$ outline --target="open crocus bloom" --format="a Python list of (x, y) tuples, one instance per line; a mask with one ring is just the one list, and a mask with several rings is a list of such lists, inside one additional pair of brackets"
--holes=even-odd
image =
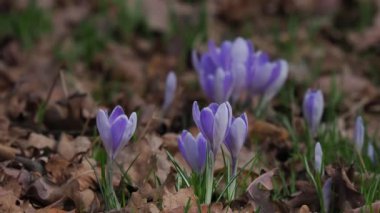
[(219, 105), (215, 103), (210, 104), (208, 107), (205, 107), (200, 111), (197, 101), (193, 102), (193, 118), (198, 128), (209, 142), (211, 150), (215, 156), (224, 140), (228, 132), (228, 130), (231, 124), (232, 116), (232, 110), (230, 105), (227, 101)]
[(116, 106), (109, 117), (105, 111), (100, 109), (97, 114), (96, 123), (97, 121), (97, 127), (104, 146), (106, 150), (107, 154), (110, 159), (114, 160), (122, 148), (127, 144), (134, 133), (136, 129), (137, 121), (137, 116), (135, 112), (132, 113), (129, 119), (125, 114), (121, 106)]
[(201, 133), (199, 133), (195, 139), (188, 131), (184, 130), (180, 136), (178, 138), (178, 143), (179, 149), (182, 155), (186, 161), (193, 171), (199, 174), (203, 172), (205, 166), (207, 151), (207, 141)]

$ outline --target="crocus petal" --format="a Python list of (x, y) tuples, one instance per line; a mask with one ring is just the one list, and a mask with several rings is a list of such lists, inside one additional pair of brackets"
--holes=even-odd
[(204, 108), (201, 112), (200, 116), (201, 126), (201, 132), (203, 132), (204, 133), (206, 138), (210, 141), (213, 141), (213, 133), (214, 119), (214, 115), (211, 109), (208, 108)]
[(233, 62), (240, 62), (244, 63), (247, 59), (249, 55), (249, 51), (250, 51), (248, 46), (246, 40), (240, 37), (239, 37), (237, 38), (236, 38), (232, 45), (231, 50), (231, 55)]
[(224, 71), (220, 68), (218, 68), (215, 78), (214, 87), (214, 101), (218, 102), (216, 103), (221, 103), (228, 100), (225, 99), (227, 98), (225, 93), (224, 90), (224, 86), (225, 86), (224, 82), (226, 75)]
[(132, 124), (128, 127), (131, 129), (131, 135), (128, 136), (131, 137), (134, 133), (136, 129), (137, 125), (137, 115), (134, 111), (130, 116), (129, 121)]
[(315, 164), (315, 169), (318, 173), (321, 172), (322, 167), (323, 155), (322, 149), (320, 143), (318, 142), (315, 146), (315, 162), (314, 166)]
[(122, 147), (121, 146), (122, 140), (128, 124), (128, 119), (126, 115), (121, 115), (114, 121), (111, 127), (111, 132), (113, 144), (112, 145), (112, 158), (113, 160), (116, 156), (116, 154), (115, 153), (119, 151)]
[(200, 129), (201, 129), (200, 115), (200, 111), (197, 101), (194, 101), (193, 104), (192, 109), (192, 113), (193, 119), (195, 123), (199, 130)]
[(197, 52), (198, 51), (194, 50), (192, 52), (192, 63), (195, 69), (198, 73), (198, 75), (201, 71), (201, 67), (200, 62), (198, 57)]
[(109, 121), (112, 126), (112, 124), (119, 116), (120, 116), (124, 114), (125, 114), (123, 109), (122, 107), (118, 105), (118, 106), (115, 107), (112, 112), (109, 118)]
[(355, 129), (354, 134), (355, 144), (356, 150), (360, 153), (361, 153), (364, 142), (364, 136), (365, 136), (363, 120), (361, 116), (359, 116), (356, 118), (355, 125)]
[(97, 127), (105, 149), (108, 155), (111, 156), (112, 150), (112, 140), (110, 128), (111, 128), (110, 125), (109, 120), (105, 111), (101, 110), (98, 110), (96, 119)]
[(224, 140), (226, 136), (227, 132), (228, 129), (231, 123), (232, 115), (232, 110), (230, 105), (227, 101), (219, 106), (217, 111), (215, 114), (213, 130), (213, 142), (212, 146), (214, 156), (215, 156), (221, 144)]
[(263, 102), (266, 103), (270, 101), (278, 92), (281, 89), (285, 82), (287, 78), (288, 74), (288, 63), (284, 60), (279, 60), (276, 64), (273, 70), (270, 78), (268, 82), (269, 86), (265, 89), (263, 98)]
[(205, 167), (207, 152), (207, 141), (204, 136), (200, 133), (199, 133), (196, 139), (196, 140), (198, 147), (198, 173), (204, 172), (203, 171)]

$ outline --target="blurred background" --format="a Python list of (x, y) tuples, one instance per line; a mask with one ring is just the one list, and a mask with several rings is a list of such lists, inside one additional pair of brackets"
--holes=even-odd
[(207, 41), (211, 39), (218, 43), (226, 39), (233, 39), (239, 36), (252, 40), (255, 48), (268, 52), (272, 58), (284, 58), (290, 63), (290, 78), (272, 105), (287, 117), (300, 116), (299, 106), (305, 90), (309, 87), (320, 87), (327, 97), (327, 110), (324, 120), (334, 120), (338, 114), (352, 123), (352, 118), (359, 108), (372, 116), (368, 122), (369, 131), (374, 134), (378, 126), (379, 100), (377, 89), (380, 79), (379, 41), (380, 37), (379, 1), (369, 0), (215, 0), (208, 1), (194, 0), (96, 0), (92, 1), (76, 0), (0, 0), (0, 95), (2, 102), (0, 109), (4, 121), (10, 119), (17, 124), (36, 129), (36, 123), (43, 123), (51, 130), (64, 130), (81, 131), (89, 118), (93, 118), (94, 109), (99, 105), (112, 106), (120, 103), (129, 111), (149, 107), (159, 106), (163, 98), (165, 77), (170, 70), (175, 70), (179, 77), (181, 96), (177, 99), (179, 111), (191, 107), (192, 100), (204, 100), (190, 57), (193, 49), (203, 51), (207, 46)]

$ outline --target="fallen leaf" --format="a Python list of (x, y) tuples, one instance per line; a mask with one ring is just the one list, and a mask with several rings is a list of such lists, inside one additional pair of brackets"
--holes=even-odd
[(49, 148), (52, 150), (54, 149), (55, 145), (55, 141), (52, 139), (41, 134), (34, 133), (30, 133), (32, 134), (30, 135), (26, 145), (27, 148), (31, 147), (39, 149)]
[(173, 193), (169, 192), (167, 189), (164, 189), (162, 206), (164, 211), (167, 212), (172, 212), (170, 211), (177, 208), (181, 208), (184, 209), (184, 208), (190, 199), (191, 205), (196, 205), (196, 198), (194, 192), (191, 188), (183, 188), (185, 189), (181, 189), (177, 192)]

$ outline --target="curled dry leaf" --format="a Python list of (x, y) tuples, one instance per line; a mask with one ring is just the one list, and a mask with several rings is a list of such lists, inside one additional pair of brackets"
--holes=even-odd
[(27, 149), (28, 148), (31, 147), (39, 149), (49, 148), (52, 150), (54, 149), (55, 145), (55, 141), (52, 139), (41, 134), (33, 133), (32, 132), (26, 144)]
[(310, 183), (309, 182), (300, 180), (296, 182), (296, 188), (298, 191), (291, 200), (287, 201), (287, 205), (293, 209), (298, 208), (305, 206), (312, 211), (318, 211), (319, 209), (319, 200), (314, 186)]
[(256, 210), (260, 209), (260, 211), (265, 212), (275, 212), (276, 210), (276, 206), (271, 200), (270, 196), (273, 189), (273, 184), (272, 179), (275, 174), (277, 170), (278, 169), (273, 169), (261, 175), (257, 178), (248, 186), (247, 191), (247, 195), (248, 195), (252, 205), (254, 206)]
[(57, 148), (57, 152), (64, 158), (67, 160), (70, 160), (79, 153), (84, 153), (88, 151), (91, 147), (91, 141), (86, 137), (81, 136), (74, 139), (72, 139), (69, 135), (63, 134), (62, 134)]
[(67, 173), (67, 169), (70, 163), (70, 162), (63, 158), (59, 155), (52, 155), (47, 162), (45, 166), (45, 169), (49, 175), (52, 181), (57, 184), (63, 184), (67, 179), (68, 174)]

